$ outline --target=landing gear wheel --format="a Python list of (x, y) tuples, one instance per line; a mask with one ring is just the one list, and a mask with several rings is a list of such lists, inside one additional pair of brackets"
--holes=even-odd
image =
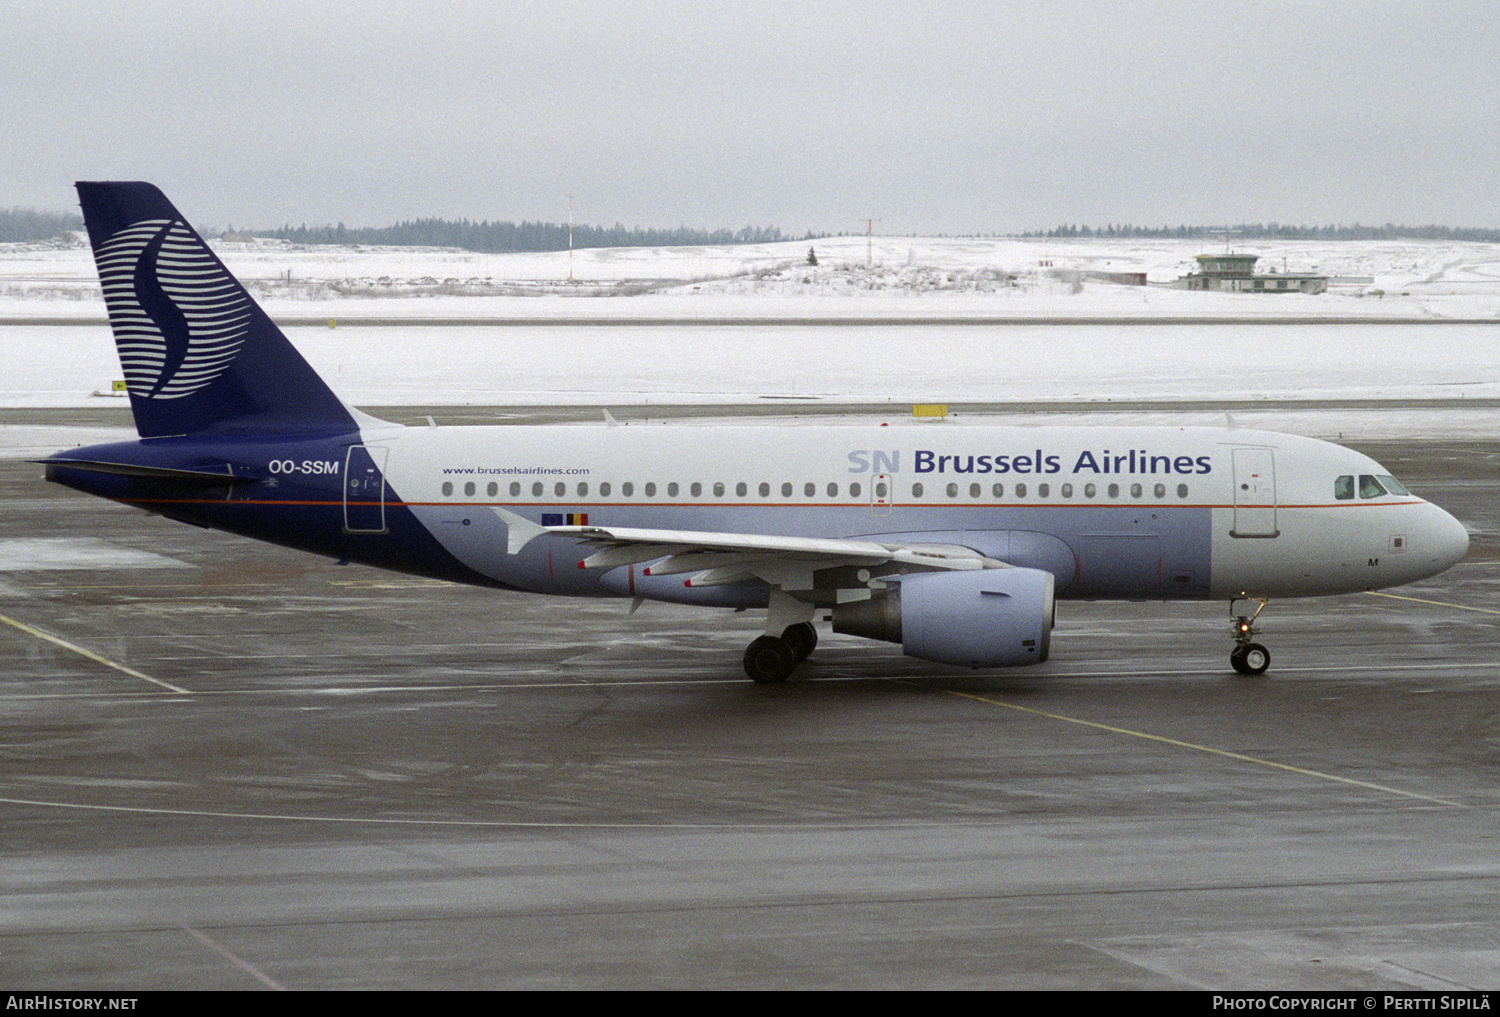
[(1232, 653), (1230, 659), (1231, 664), (1236, 672), (1246, 675), (1261, 675), (1268, 669), (1270, 661), (1269, 651), (1259, 643), (1248, 643), (1235, 649)]
[[(1230, 656), (1231, 667), (1239, 674), (1257, 676), (1266, 672), (1270, 662), (1270, 653), (1263, 645), (1251, 641), (1252, 637), (1260, 631), (1254, 624), (1268, 603), (1264, 597), (1234, 599), (1230, 603), (1235, 645)], [(1250, 615), (1236, 614), (1236, 603), (1252, 602), (1257, 605), (1255, 611)]]
[(753, 681), (765, 684), (786, 682), (799, 660), (792, 646), (785, 640), (771, 636), (762, 636), (753, 641), (746, 650), (744, 657), (745, 672)]
[(780, 637), (792, 650), (797, 661), (805, 660), (816, 648), (818, 638), (816, 630), (811, 622), (804, 622), (787, 627)]

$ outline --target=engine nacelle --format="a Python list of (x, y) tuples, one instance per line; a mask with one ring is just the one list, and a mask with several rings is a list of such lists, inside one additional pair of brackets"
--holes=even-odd
[(899, 643), (908, 656), (977, 668), (1033, 665), (1047, 660), (1054, 614), (1054, 578), (1051, 572), (1022, 568), (908, 574), (900, 578), (888, 591), (867, 601), (839, 604), (832, 610), (833, 631)]

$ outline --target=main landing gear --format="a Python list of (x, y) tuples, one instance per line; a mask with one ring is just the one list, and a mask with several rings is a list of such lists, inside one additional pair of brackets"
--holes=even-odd
[(817, 643), (817, 633), (811, 622), (802, 622), (787, 626), (779, 637), (768, 635), (759, 637), (750, 644), (745, 653), (744, 664), (747, 675), (755, 682), (768, 684), (786, 682), (796, 667), (812, 653)]
[(1251, 637), (1261, 631), (1253, 624), (1268, 602), (1263, 598), (1256, 598), (1257, 607), (1251, 615), (1234, 615), (1235, 606), (1239, 601), (1231, 601), (1231, 613), (1234, 618), (1233, 626), (1235, 646), (1230, 656), (1230, 664), (1236, 672), (1245, 675), (1261, 675), (1269, 668), (1270, 652), (1262, 645), (1252, 641)]

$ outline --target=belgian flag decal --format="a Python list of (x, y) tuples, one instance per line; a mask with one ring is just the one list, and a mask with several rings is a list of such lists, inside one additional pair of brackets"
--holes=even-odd
[(541, 526), (583, 526), (588, 525), (588, 515), (584, 513), (570, 513), (566, 514), (556, 513), (543, 513), (541, 521)]

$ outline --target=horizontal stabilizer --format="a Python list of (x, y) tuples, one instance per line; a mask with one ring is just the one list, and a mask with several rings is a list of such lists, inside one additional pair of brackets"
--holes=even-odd
[(77, 460), (53, 458), (46, 460), (32, 460), (47, 466), (49, 472), (55, 467), (64, 467), (99, 473), (204, 486), (221, 486), (253, 483), (254, 477), (237, 477), (227, 471), (221, 472), (176, 469), (86, 460)]

